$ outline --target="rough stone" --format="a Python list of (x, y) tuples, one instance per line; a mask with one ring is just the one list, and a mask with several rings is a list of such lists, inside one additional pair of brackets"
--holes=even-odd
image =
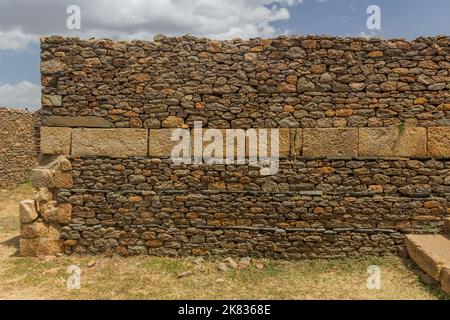
[(305, 128), (303, 131), (303, 156), (358, 156), (358, 128), (321, 128), (313, 129)]
[(20, 202), (19, 209), (20, 224), (26, 224), (30, 223), (34, 221), (38, 218), (38, 213), (36, 207), (35, 201), (33, 200), (25, 200)]
[(441, 156), (450, 157), (450, 127), (429, 127), (428, 130), (428, 152), (433, 156)]
[[(150, 129), (149, 136), (149, 157), (171, 157), (171, 154), (174, 147), (182, 141), (182, 137), (178, 142), (175, 138), (175, 141), (172, 141), (172, 135), (175, 134), (174, 130), (178, 129)], [(182, 133), (187, 131), (179, 131)], [(186, 128), (181, 130), (187, 130)]]
[(38, 169), (33, 169), (30, 173), (30, 179), (33, 186), (33, 187), (38, 188), (52, 188), (55, 186), (54, 175), (53, 171), (48, 169), (42, 168), (36, 168)]
[(403, 133), (399, 128), (393, 127), (389, 128), (359, 128), (359, 156), (394, 156), (402, 157), (427, 156), (427, 137), (426, 128), (412, 127), (405, 128)]

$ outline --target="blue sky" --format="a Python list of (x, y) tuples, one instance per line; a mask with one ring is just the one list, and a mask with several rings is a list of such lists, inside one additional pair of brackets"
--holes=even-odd
[[(181, 35), (186, 33), (218, 39), (259, 37), (272, 37), (282, 34), (317, 34), (345, 36), (362, 36), (375, 35), (384, 38), (401, 38), (412, 39), (419, 36), (448, 35), (450, 31), (450, 0), (379, 0), (375, 1), (357, 0), (183, 0), (135, 0), (131, 2), (127, 0), (0, 0), (0, 106), (37, 109), (40, 104), (39, 45), (38, 40), (41, 35), (58, 34), (88, 37), (123, 39), (151, 39), (154, 34)], [(368, 5), (379, 5), (381, 12), (381, 28), (374, 33), (366, 27), (366, 21), (369, 16), (366, 12)], [(70, 30), (66, 28), (67, 7), (72, 4), (78, 5), (81, 11), (81, 30)]]

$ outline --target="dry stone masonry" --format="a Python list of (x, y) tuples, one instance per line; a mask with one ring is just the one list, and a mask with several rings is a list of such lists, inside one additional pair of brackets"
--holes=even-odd
[[(444, 218), (450, 214), (450, 37), (419, 38), (414, 41), (300, 36), (245, 40), (215, 41), (187, 36), (172, 38), (157, 36), (154, 41), (115, 42), (108, 40), (84, 40), (54, 36), (41, 40), (42, 105), (41, 151), (48, 156), (66, 155), (68, 164), (61, 183), (53, 181), (44, 188), (53, 188), (52, 207), (66, 209), (71, 214), (46, 223), (58, 223), (58, 245), (64, 253), (91, 254), (113, 251), (121, 254), (184, 255), (206, 255), (210, 254), (291, 258), (337, 257), (402, 251), (404, 234), (436, 232), (442, 230)], [(276, 175), (261, 175), (259, 167), (248, 164), (174, 164), (169, 155), (175, 143), (170, 140), (173, 129), (180, 128), (193, 131), (194, 121), (201, 121), (204, 128), (220, 129), (224, 134), (231, 129), (279, 129), (280, 170)], [(38, 219), (46, 220), (43, 210)]]
[(28, 179), (29, 175), (29, 171), (37, 166), (38, 146), (38, 142), (39, 132), (38, 127), (40, 123), (38, 113), (34, 113), (22, 110), (10, 109), (0, 107), (0, 189), (11, 189)]

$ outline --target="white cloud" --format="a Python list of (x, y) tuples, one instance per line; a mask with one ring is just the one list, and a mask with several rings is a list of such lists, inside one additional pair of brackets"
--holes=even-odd
[[(303, 0), (150, 0), (99, 0), (95, 1), (85, 0), (78, 0), (76, 4), (81, 8), (81, 31), (67, 30), (65, 21), (70, 16), (66, 12), (66, 8), (74, 2), (72, 0), (48, 1), (23, 0), (17, 1), (0, 0), (0, 49), (23, 49), (32, 41), (38, 39), (38, 35), (60, 34), (78, 36), (85, 38), (94, 36), (98, 38), (129, 39), (148, 39), (158, 32), (168, 35), (176, 35), (189, 34), (219, 39), (262, 37), (270, 37), (286, 33), (286, 30), (280, 29), (274, 26), (275, 22), (286, 20), (290, 17), (289, 9), (293, 6), (303, 2)], [(33, 16), (23, 17), (24, 12), (33, 12)]]
[(8, 107), (21, 108), (27, 108), (31, 110), (40, 109), (40, 86), (34, 84), (27, 81), (23, 81), (14, 85), (8, 84), (0, 84), (0, 106)]
[(20, 28), (4, 31), (0, 30), (0, 50), (9, 49), (15, 50), (19, 50), (24, 48), (28, 46), (32, 41), (36, 41), (40, 38), (36, 35), (28, 34), (22, 32)]

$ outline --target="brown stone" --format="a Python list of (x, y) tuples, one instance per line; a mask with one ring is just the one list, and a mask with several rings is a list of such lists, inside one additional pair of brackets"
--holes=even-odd
[(68, 128), (58, 127), (41, 127), (40, 149), (42, 153), (47, 154), (56, 154), (69, 155), (71, 146), (71, 135), (72, 129)]
[(70, 172), (65, 172), (58, 170), (56, 170), (54, 176), (55, 187), (58, 188), (60, 188), (69, 189), (73, 187), (73, 180), (72, 176)]
[(313, 40), (307, 39), (308, 40), (303, 40), (301, 43), (302, 47), (306, 49), (316, 49), (317, 47), (317, 40)]
[(67, 172), (72, 170), (72, 168), (71, 161), (65, 158), (61, 158), (59, 161), (60, 166), (60, 170), (64, 172)]
[(20, 222), (21, 224), (25, 224), (30, 223), (34, 221), (38, 218), (38, 213), (36, 207), (35, 201), (33, 200), (25, 200), (20, 202), (19, 207), (19, 212)]
[(42, 95), (41, 100), (43, 106), (47, 106), (58, 107), (62, 105), (62, 97), (59, 95), (44, 95), (46, 94)]
[(283, 110), (285, 112), (289, 113), (293, 113), (295, 110), (294, 106), (290, 105), (286, 105), (288, 104), (284, 105)]
[(119, 128), (115, 129), (90, 129), (85, 128), (81, 129), (73, 129), (72, 138), (72, 155), (79, 156), (105, 156), (116, 157), (147, 156), (148, 140), (148, 131), (144, 129)]
[(62, 240), (43, 238), (38, 238), (36, 239), (20, 239), (20, 256), (27, 257), (55, 256), (62, 252)]
[(372, 58), (379, 57), (383, 57), (384, 55), (385, 54), (381, 51), (372, 51), (368, 53), (368, 56)]
[(369, 192), (376, 193), (383, 193), (383, 186), (381, 185), (370, 185), (368, 188)]
[(359, 128), (359, 156), (402, 156), (406, 157), (411, 156), (425, 156), (427, 153), (427, 144), (426, 142), (427, 136), (425, 128), (417, 127), (406, 127), (403, 133), (398, 127), (386, 127), (382, 128)]
[(50, 59), (52, 60), (41, 61), (40, 70), (42, 75), (47, 75), (59, 73), (63, 72), (67, 70), (67, 65), (60, 61), (56, 59)]
[(130, 196), (128, 199), (129, 202), (132, 203), (138, 203), (142, 201), (143, 199), (142, 197), (138, 196)]
[(69, 203), (61, 203), (63, 204), (59, 204), (57, 212), (57, 222), (61, 223), (62, 224), (67, 224), (71, 223), (72, 213), (72, 205)]
[(285, 82), (279, 82), (277, 86), (277, 92), (284, 93), (294, 93), (298, 90), (297, 89), (296, 85)]
[(358, 128), (303, 128), (303, 156), (357, 156), (358, 150)]
[(417, 97), (419, 98), (414, 99), (414, 104), (417, 105), (422, 105), (426, 103), (427, 103), (428, 100), (426, 98), (422, 97)]
[(208, 189), (211, 190), (226, 190), (226, 186), (224, 182), (222, 181), (216, 181), (218, 182), (213, 182), (208, 184)]
[(313, 64), (315, 65), (311, 65), (310, 70), (312, 73), (317, 74), (321, 74), (326, 72), (326, 65), (324, 64)]
[(321, 174), (330, 174), (335, 172), (336, 170), (336, 169), (332, 167), (327, 166), (325, 167), (321, 167), (319, 170)]
[(184, 124), (184, 120), (181, 118), (174, 116), (168, 116), (162, 123), (162, 127), (165, 128), (181, 128)]
[(429, 127), (428, 130), (428, 151), (430, 155), (435, 156), (441, 156), (450, 157), (450, 127)]
[(57, 202), (52, 200), (44, 203), (39, 207), (39, 211), (41, 216), (44, 221), (49, 222), (57, 222), (58, 220), (58, 206)]

